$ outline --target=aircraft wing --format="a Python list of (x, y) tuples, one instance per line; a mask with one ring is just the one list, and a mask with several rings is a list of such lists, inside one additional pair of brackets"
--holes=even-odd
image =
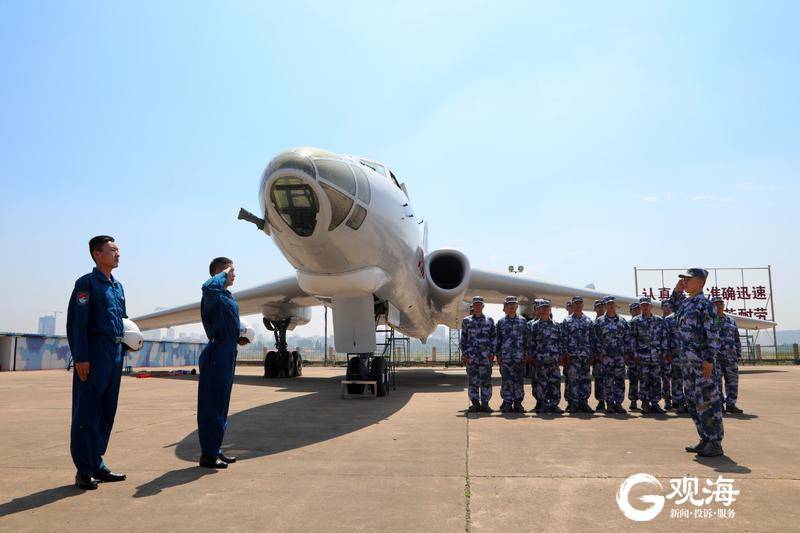
[[(586, 311), (592, 309), (594, 300), (611, 295), (615, 297), (618, 304), (618, 313), (623, 314), (628, 314), (628, 303), (638, 302), (638, 298), (634, 297), (605, 293), (590, 289), (565, 286), (522, 277), (512, 274), (496, 273), (472, 269), (470, 278), (469, 287), (465, 297), (469, 300), (475, 295), (483, 296), (487, 303), (503, 303), (506, 295), (515, 295), (520, 298), (522, 304), (528, 303), (537, 298), (546, 298), (556, 307), (565, 307), (566, 302), (573, 296), (580, 296), (584, 298)], [(774, 322), (728, 314), (736, 323), (739, 328), (756, 330), (773, 328), (777, 323)]]
[[(286, 305), (305, 307), (320, 305), (320, 301), (302, 291), (295, 276), (291, 276), (265, 284), (233, 293), (234, 298), (238, 301), (241, 316), (261, 313), (264, 306), (272, 307)], [(163, 310), (133, 318), (134, 322), (143, 330), (148, 330), (201, 322), (199, 302)]]

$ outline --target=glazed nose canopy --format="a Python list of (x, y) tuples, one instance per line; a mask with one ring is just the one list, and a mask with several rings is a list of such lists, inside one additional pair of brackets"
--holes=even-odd
[[(315, 194), (309, 185), (301, 178), (290, 176), (276, 178), (271, 186), (270, 193), (271, 201), (275, 209), (285, 222), (297, 235), (305, 237), (312, 235), (316, 226), (319, 203)], [(314, 176), (313, 167), (310, 175)]]

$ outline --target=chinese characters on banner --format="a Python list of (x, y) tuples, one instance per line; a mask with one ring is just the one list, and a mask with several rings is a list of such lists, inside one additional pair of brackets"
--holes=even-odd
[[(705, 288), (706, 297), (721, 296), (725, 302), (725, 313), (764, 320), (768, 319), (767, 303), (768, 297), (766, 287), (762, 285), (752, 286), (714, 286)], [(667, 287), (647, 287), (641, 289), (641, 295), (660, 300), (668, 299), (672, 289)]]

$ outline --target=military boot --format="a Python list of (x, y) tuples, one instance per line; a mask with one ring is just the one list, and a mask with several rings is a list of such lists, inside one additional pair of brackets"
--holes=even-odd
[(481, 411), (481, 407), (480, 403), (476, 400), (472, 400), (472, 402), (469, 408), (468, 407), (468, 412), (472, 413), (476, 413)]
[(729, 413), (742, 414), (743, 412), (742, 410), (735, 405), (728, 405), (730, 406), (726, 406), (725, 411)]
[(481, 405), (481, 409), (480, 407), (481, 412), (488, 413), (492, 413), (493, 411), (493, 409), (489, 406), (488, 402), (483, 402)]
[(686, 414), (689, 412), (688, 411), (684, 402), (681, 402), (676, 409), (676, 413), (679, 414)]
[(513, 412), (520, 413), (524, 413), (525, 411), (521, 401), (515, 401), (513, 405)]
[(673, 404), (671, 400), (669, 399), (668, 398), (665, 402), (665, 406), (664, 409), (666, 410), (670, 410), (673, 408)]
[(629, 409), (632, 411), (638, 411), (639, 409), (638, 405), (636, 400), (631, 400), (630, 402)]
[(715, 457), (720, 456), (724, 454), (721, 443), (714, 441), (709, 441), (697, 454), (704, 457)]
[(696, 445), (690, 446), (686, 446), (685, 449), (687, 452), (694, 453), (698, 453), (705, 448), (705, 447), (708, 442), (707, 440), (703, 439), (701, 439)]
[(543, 406), (541, 401), (539, 400), (537, 400), (535, 405), (532, 411), (538, 413), (544, 412), (543, 411), (544, 406)]
[(500, 411), (504, 413), (510, 412), (511, 410), (511, 405), (508, 401), (503, 401), (500, 407)]
[(661, 414), (661, 415), (665, 414), (665, 412), (660, 406), (657, 402), (655, 402), (651, 404), (650, 412), (653, 414)]
[(605, 411), (606, 409), (606, 405), (605, 401), (601, 400), (600, 400), (596, 408), (596, 411)]

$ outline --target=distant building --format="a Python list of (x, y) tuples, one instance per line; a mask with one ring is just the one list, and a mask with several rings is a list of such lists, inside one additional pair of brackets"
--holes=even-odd
[(47, 315), (39, 317), (38, 322), (38, 334), (40, 335), (53, 336), (55, 333), (55, 322), (56, 318), (55, 315)]
[(176, 338), (176, 332), (174, 327), (169, 327), (171, 328), (168, 328), (165, 340), (170, 341), (174, 341)]

